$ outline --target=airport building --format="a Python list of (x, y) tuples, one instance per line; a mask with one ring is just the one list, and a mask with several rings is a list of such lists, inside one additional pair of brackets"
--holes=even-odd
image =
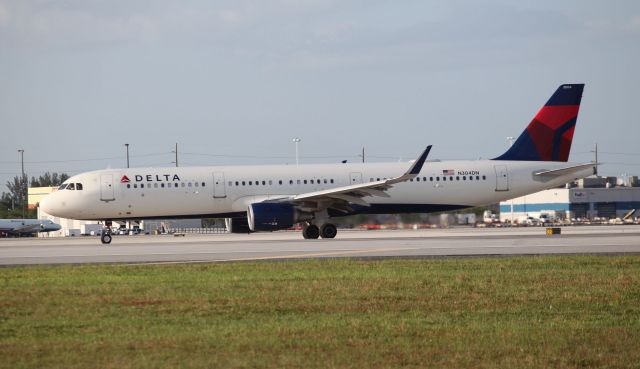
[[(529, 217), (539, 219), (541, 215), (561, 219), (609, 219), (622, 218), (634, 209), (640, 210), (640, 186), (637, 176), (625, 178), (609, 177), (590, 177), (568, 184), (561, 188), (554, 188), (505, 201), (500, 203), (500, 221), (505, 222), (516, 222), (521, 223)], [(636, 215), (640, 214), (637, 210)]]

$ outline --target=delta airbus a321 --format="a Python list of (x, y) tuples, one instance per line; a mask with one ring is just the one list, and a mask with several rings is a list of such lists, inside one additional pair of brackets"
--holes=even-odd
[(105, 228), (101, 238), (103, 244), (111, 243), (110, 221), (123, 220), (215, 217), (232, 219), (232, 232), (271, 231), (287, 229), (298, 223), (303, 223), (303, 235), (305, 239), (334, 238), (338, 232), (332, 218), (356, 214), (423, 213), (447, 211), (489, 204), (558, 186), (593, 174), (596, 163), (567, 164), (584, 85), (580, 84), (566, 84), (559, 87), (511, 147), (503, 154), (491, 160), (457, 161), (426, 161), (431, 145), (412, 163), (374, 163), (291, 165), (111, 169), (88, 172), (71, 177), (39, 204), (44, 212), (64, 218), (105, 221)]

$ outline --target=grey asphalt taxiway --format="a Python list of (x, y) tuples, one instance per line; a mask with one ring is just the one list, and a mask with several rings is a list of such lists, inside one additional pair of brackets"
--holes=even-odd
[(544, 227), (495, 229), (467, 228), (380, 231), (340, 231), (336, 240), (303, 240), (299, 232), (282, 232), (249, 234), (235, 234), (187, 235), (183, 237), (160, 235), (114, 236), (112, 244), (106, 246), (101, 244), (98, 237), (0, 239), (0, 265), (108, 263), (160, 263), (215, 262), (259, 260), (283, 260), (307, 258), (366, 257), (426, 257), (471, 256), (567, 254), (640, 254), (640, 226), (586, 226), (562, 227), (562, 235), (546, 236)]

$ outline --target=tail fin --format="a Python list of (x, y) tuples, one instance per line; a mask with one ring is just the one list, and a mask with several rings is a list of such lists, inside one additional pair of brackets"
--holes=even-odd
[(542, 161), (555, 161), (564, 162), (568, 161), (569, 154), (583, 90), (585, 84), (566, 84), (560, 86), (546, 103), (511, 147), (504, 154), (492, 160)]

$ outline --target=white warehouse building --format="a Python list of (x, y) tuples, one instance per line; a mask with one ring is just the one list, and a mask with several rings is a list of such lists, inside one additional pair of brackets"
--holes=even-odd
[(590, 177), (567, 185), (566, 187), (549, 189), (528, 195), (501, 202), (499, 207), (500, 211), (500, 221), (505, 222), (518, 222), (528, 217), (539, 218), (543, 213), (560, 219), (585, 218), (593, 219), (597, 217), (606, 219), (621, 218), (633, 209), (640, 210), (640, 188), (636, 177), (630, 177), (625, 182), (614, 177)]

